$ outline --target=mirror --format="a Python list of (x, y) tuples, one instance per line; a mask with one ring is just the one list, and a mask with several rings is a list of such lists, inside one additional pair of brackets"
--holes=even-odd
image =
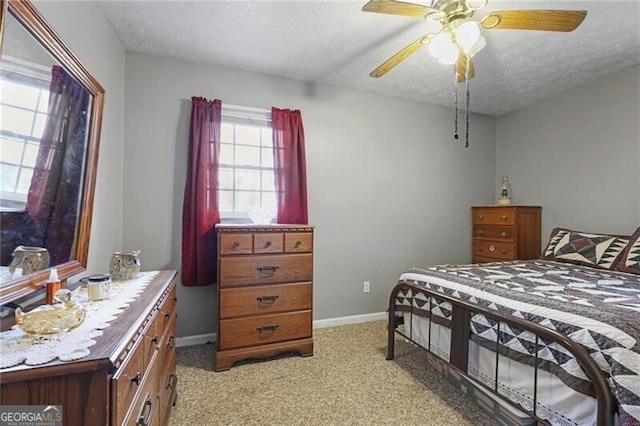
[(104, 90), (57, 35), (28, 0), (3, 0), (0, 12), (0, 82), (3, 95), (0, 101), (1, 122), (0, 129), (1, 156), (0, 165), (0, 305), (31, 294), (41, 289), (49, 274), (49, 268), (32, 271), (26, 261), (18, 262), (19, 245), (46, 249), (51, 267), (57, 267), (61, 280), (84, 271), (87, 261), (104, 95)]

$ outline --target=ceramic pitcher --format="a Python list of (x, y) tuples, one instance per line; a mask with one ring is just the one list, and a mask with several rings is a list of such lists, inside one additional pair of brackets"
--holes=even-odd
[(22, 268), (22, 275), (26, 275), (36, 271), (44, 269), (48, 267), (50, 263), (50, 255), (46, 248), (39, 247), (19, 246), (14, 249), (12, 256), (12, 260), (9, 266), (10, 273), (13, 274), (17, 268)]
[(140, 250), (128, 250), (122, 251), (114, 252), (111, 259), (110, 269), (111, 279), (114, 281), (122, 281), (136, 278), (140, 271), (140, 262), (138, 257), (140, 253)]

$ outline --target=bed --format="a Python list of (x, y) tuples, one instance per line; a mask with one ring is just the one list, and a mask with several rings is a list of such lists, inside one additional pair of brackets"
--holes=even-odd
[(640, 425), (640, 228), (629, 237), (581, 232), (556, 227), (540, 259), (464, 265), (442, 265), (410, 269), (402, 273), (389, 298), (389, 334), (387, 359), (393, 359), (395, 338), (397, 334), (427, 351), (450, 369), (464, 376), (472, 384), (523, 412), (532, 419), (555, 425)]

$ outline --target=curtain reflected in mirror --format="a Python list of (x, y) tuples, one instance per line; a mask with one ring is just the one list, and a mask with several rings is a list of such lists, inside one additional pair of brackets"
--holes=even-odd
[[(64, 45), (29, 2), (9, 2), (2, 35), (2, 56), (0, 60), (0, 112), (2, 118), (0, 132), (0, 286), (42, 269), (76, 261), (86, 266), (98, 140), (104, 91)], [(30, 260), (34, 252), (42, 254), (45, 250), (47, 263)]]

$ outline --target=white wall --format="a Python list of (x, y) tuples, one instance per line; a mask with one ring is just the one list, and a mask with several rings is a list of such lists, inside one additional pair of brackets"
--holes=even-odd
[(552, 229), (559, 226), (585, 231), (624, 234), (631, 234), (640, 224), (640, 67), (634, 67), (521, 109), (498, 119), (496, 125), (496, 184), (500, 175), (509, 175), (514, 191), (514, 202), (543, 205), (542, 223), (543, 243), (547, 240)]
[(90, 245), (87, 269), (88, 273), (108, 272), (111, 253), (122, 248), (123, 208), (122, 188), (123, 184), (124, 105), (124, 80), (125, 52), (124, 48), (100, 6), (94, 2), (62, 1), (35, 1), (36, 7), (61, 38), (105, 89), (105, 105), (98, 165)]
[[(124, 246), (140, 250), (143, 269), (180, 269), (182, 200), (186, 173), (186, 153), (191, 95), (218, 98), (225, 103), (268, 109), (272, 106), (302, 110), (306, 134), (310, 223), (315, 224), (314, 319), (320, 319), (383, 311), (391, 288), (404, 268), (443, 262), (465, 262), (470, 260), (470, 205), (492, 201), (495, 151), (494, 119), (473, 114), (471, 120), (471, 149), (465, 150), (462, 143), (452, 140), (453, 112), (448, 109), (216, 66), (181, 61), (127, 52), (126, 61), (124, 204)], [(215, 287), (194, 288), (179, 286), (178, 336), (209, 333), (214, 331)], [(362, 294), (363, 280), (371, 280), (371, 294)]]

